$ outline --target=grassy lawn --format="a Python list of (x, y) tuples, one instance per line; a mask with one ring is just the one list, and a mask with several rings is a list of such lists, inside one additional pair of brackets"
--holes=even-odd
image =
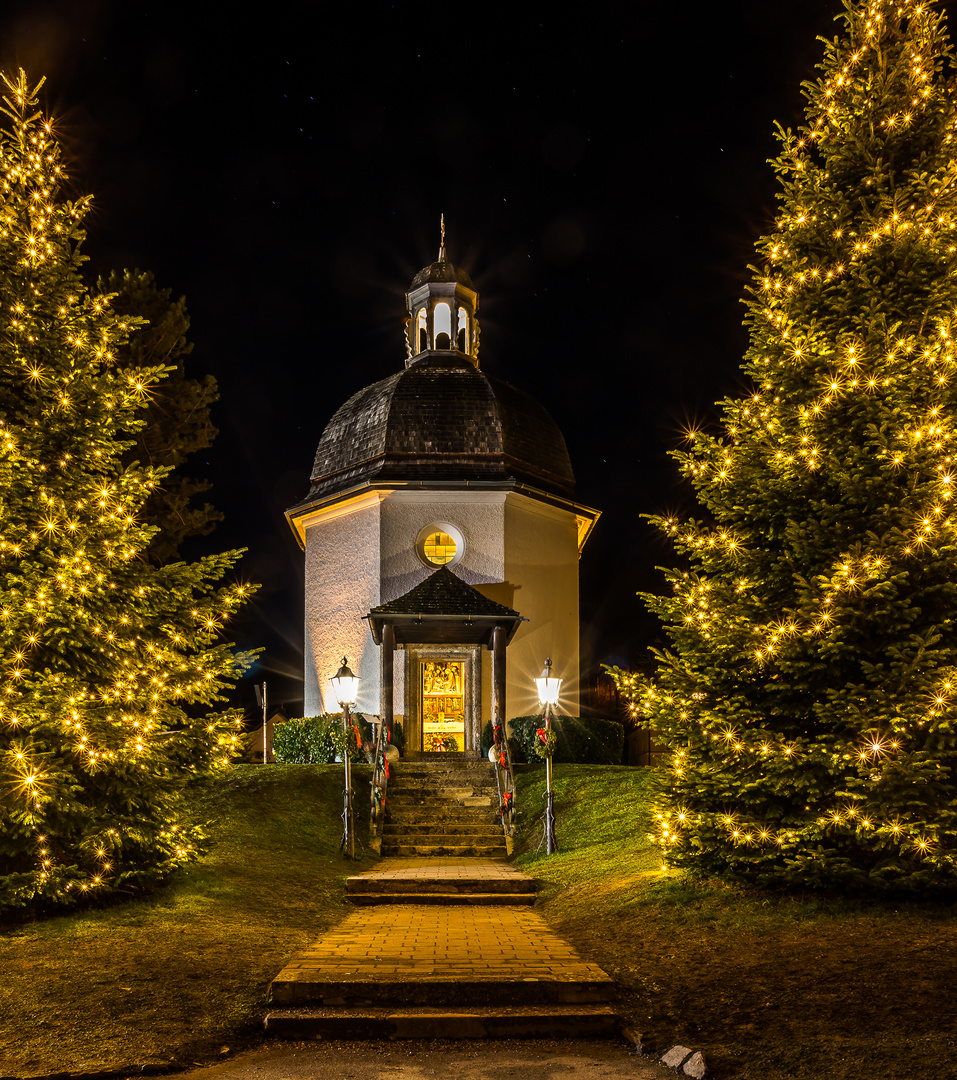
[[(289, 958), (346, 912), (343, 882), (350, 866), (339, 856), (342, 771), (335, 766), (240, 766), (220, 786), (197, 797), (203, 818), (212, 821), (213, 851), (190, 871), (149, 899), (3, 929), (0, 956), (0, 1074), (30, 1076), (59, 1070), (84, 1071), (147, 1064), (208, 1062), (219, 1058), (222, 1047), (239, 1048), (260, 1036), (267, 984)], [(357, 814), (358, 836), (364, 841), (368, 823), (364, 798)], [(354, 771), (356, 791), (368, 792), (368, 768)]]
[[(542, 915), (620, 983), (624, 1016), (660, 1050), (676, 1042), (705, 1050), (716, 1076), (748, 1079), (902, 1080), (915, 1076), (953, 1076), (957, 1067), (957, 905), (850, 901), (817, 897), (783, 898), (765, 893), (693, 881), (681, 873), (662, 874), (649, 844), (641, 797), (646, 771), (582, 766), (556, 766), (558, 854), (550, 858), (535, 853), (542, 829), (527, 820), (520, 866), (541, 879)], [(545, 774), (540, 770), (519, 777), (519, 806), (538, 815)]]
[[(716, 1077), (746, 1080), (880, 1080), (953, 1075), (957, 1038), (957, 923), (955, 906), (853, 902), (809, 896), (789, 899), (662, 874), (645, 837), (642, 770), (578, 766), (556, 766), (559, 854), (535, 854), (540, 836), (542, 770), (519, 776), (523, 832), (519, 865), (541, 879), (539, 908), (546, 918), (620, 983), (623, 1016), (659, 1050), (677, 1041), (706, 1050)], [(213, 822), (213, 851), (190, 871), (148, 899), (0, 930), (0, 1073), (22, 1076), (150, 1064), (207, 1062), (259, 1039), (267, 984), (289, 958), (347, 911), (342, 881), (351, 868), (339, 855), (341, 776), (339, 767), (243, 766), (198, 799), (203, 816)], [(357, 791), (367, 790), (365, 769), (356, 771)], [(360, 839), (367, 824), (362, 800)]]

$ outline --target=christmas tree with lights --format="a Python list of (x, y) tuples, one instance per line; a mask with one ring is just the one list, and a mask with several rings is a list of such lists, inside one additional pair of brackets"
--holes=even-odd
[(156, 529), (142, 523), (141, 510), (165, 471), (122, 460), (142, 425), (146, 406), (165, 368), (116, 366), (113, 359), (125, 345), (131, 324), (111, 311), (108, 296), (91, 295), (82, 281), (81, 226), (90, 199), (69, 200), (52, 125), (37, 111), (37, 92), (21, 73), (17, 80), (4, 79), (6, 130), (0, 133), (0, 767), (0, 909), (61, 904), (81, 896), (147, 886), (196, 855), (199, 833), (183, 814), (183, 790), (193, 776), (226, 766), (238, 744), (239, 720), (228, 712), (200, 715), (216, 704), (247, 662), (220, 640), (223, 623), (248, 593), (246, 586), (222, 584), (238, 553), (157, 568), (142, 557)]
[(843, 36), (826, 44), (820, 79), (805, 84), (806, 121), (797, 131), (779, 129), (779, 206), (773, 233), (759, 240), (747, 306), (750, 344), (743, 366), (751, 392), (721, 403), (720, 431), (696, 435), (689, 450), (675, 454), (703, 509), (698, 520), (656, 519), (686, 562), (669, 573), (670, 596), (646, 598), (667, 627), (670, 643), (652, 680), (616, 673), (635, 710), (666, 740), (673, 753), (658, 782), (654, 838), (670, 864), (770, 886), (916, 890), (957, 884), (957, 540), (954, 515), (957, 288), (957, 109), (953, 57), (940, 7), (922, 0), (848, 2)]

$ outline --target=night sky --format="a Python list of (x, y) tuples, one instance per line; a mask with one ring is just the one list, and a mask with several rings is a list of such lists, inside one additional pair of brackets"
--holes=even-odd
[(221, 435), (192, 471), (215, 482), (211, 498), (227, 519), (190, 553), (247, 547), (240, 575), (263, 586), (233, 630), (238, 643), (267, 649), (245, 683), (268, 678), (271, 697), (297, 716), (301, 699), (302, 557), (282, 512), (305, 496), (316, 443), (334, 410), (355, 392), (403, 367), (403, 293), (417, 270), (437, 257), (439, 213), (446, 213), (448, 258), (468, 270), (481, 294), (481, 367), (538, 397), (564, 430), (582, 502), (604, 511), (581, 561), (583, 663), (641, 664), (656, 631), (635, 592), (662, 587), (655, 567), (670, 562), (669, 549), (640, 515), (688, 505), (689, 495), (667, 454), (687, 426), (714, 420), (714, 402), (740, 386), (738, 368), (746, 346), (742, 304), (755, 239), (770, 226), (774, 210), (774, 121), (794, 127), (802, 117), (801, 84), (823, 53), (817, 35), (835, 35), (839, 0), (744, 0), (685, 4), (593, 3), (560, 17), (555, 5), (355, 4), (261, 4), (245, 17), (234, 4), (7, 2), (0, 13), (0, 50), (4, 67), (47, 77), (43, 101), (56, 120), (75, 192), (95, 193), (86, 246), (92, 280), (114, 268), (140, 267), (187, 300), (195, 345), (188, 371), (216, 376), (222, 395), (214, 416)]

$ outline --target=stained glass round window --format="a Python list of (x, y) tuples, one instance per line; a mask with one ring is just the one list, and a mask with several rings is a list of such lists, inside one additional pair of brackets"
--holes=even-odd
[(460, 530), (454, 525), (446, 521), (434, 521), (420, 530), (415, 543), (415, 550), (420, 560), (426, 567), (452, 566), (460, 562), (465, 550), (465, 540)]
[(452, 561), (456, 555), (457, 547), (455, 540), (450, 534), (440, 531), (436, 531), (425, 538), (422, 549), (426, 560), (434, 565), (443, 565)]

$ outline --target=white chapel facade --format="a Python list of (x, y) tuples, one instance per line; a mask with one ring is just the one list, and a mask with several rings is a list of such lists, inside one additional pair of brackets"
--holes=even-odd
[[(482, 725), (491, 718), (493, 686), (490, 631), (496, 622), (507, 628), (507, 668), (495, 688), (505, 699), (506, 717), (534, 713), (538, 706), (533, 681), (548, 656), (564, 679), (559, 712), (579, 714), (579, 555), (599, 513), (575, 501), (574, 478), (563, 436), (543, 407), (522, 391), (483, 372), (479, 365), (479, 297), (466, 273), (447, 261), (443, 242), (437, 261), (417, 273), (407, 294), (405, 367), (394, 375), (359, 391), (336, 412), (320, 438), (308, 496), (286, 513), (305, 555), (304, 716), (338, 711), (329, 681), (345, 657), (360, 679), (357, 711), (402, 722), (408, 750), (478, 750)], [(394, 663), (381, 644), (384, 619), (387, 643), (395, 641)]]

